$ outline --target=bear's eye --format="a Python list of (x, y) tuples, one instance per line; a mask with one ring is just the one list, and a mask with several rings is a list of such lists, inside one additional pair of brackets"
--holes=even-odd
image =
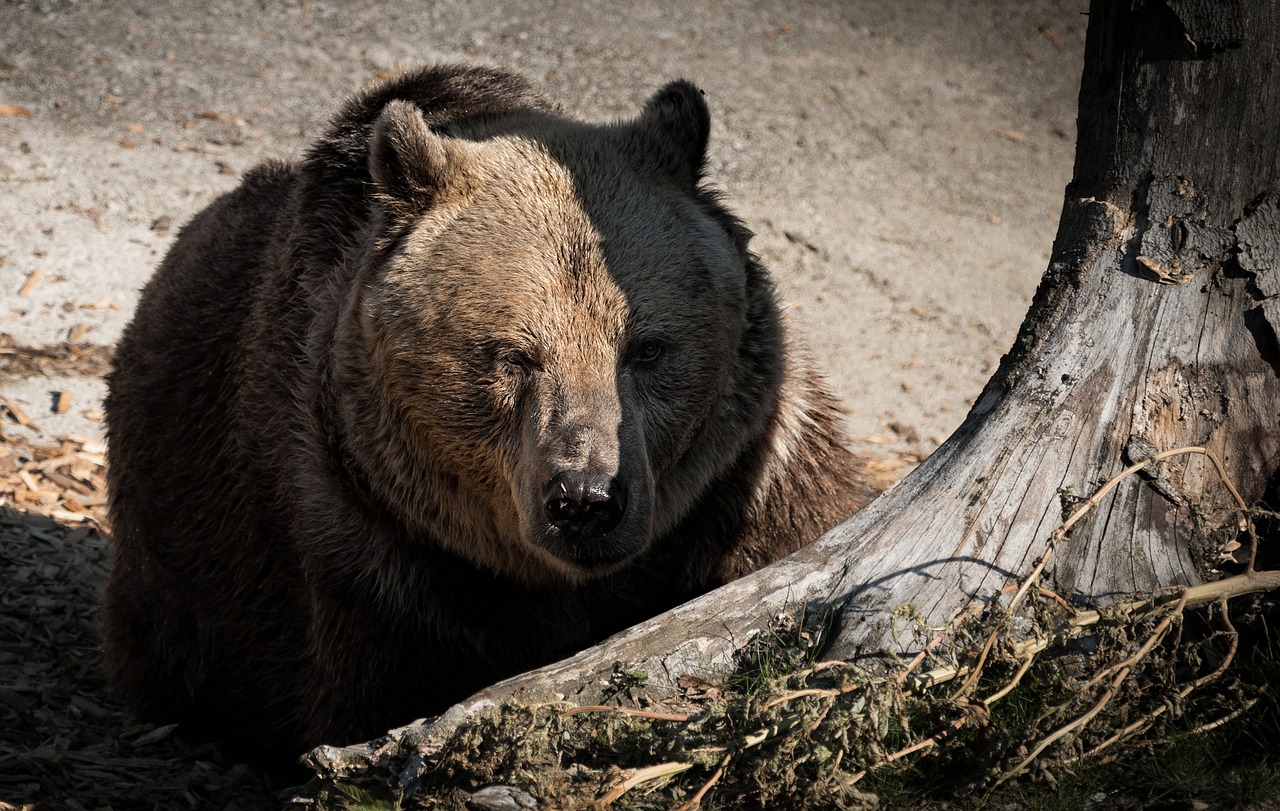
[(499, 353), (498, 359), (501, 364), (509, 370), (518, 373), (527, 373), (539, 370), (541, 366), (537, 359), (532, 353), (518, 349), (508, 349)]
[(655, 339), (649, 339), (639, 343), (632, 352), (632, 361), (638, 364), (648, 364), (656, 361), (665, 353), (665, 348), (662, 342)]

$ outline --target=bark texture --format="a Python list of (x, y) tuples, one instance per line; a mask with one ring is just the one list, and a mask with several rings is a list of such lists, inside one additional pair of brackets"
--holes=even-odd
[[(866, 509), (797, 554), (552, 666), (501, 683), (457, 706), (424, 733), (438, 732), (469, 712), (516, 695), (527, 701), (588, 694), (622, 662), (628, 672), (646, 671), (655, 690), (685, 673), (706, 674), (730, 664), (732, 652), (788, 605), (830, 610), (838, 617), (826, 656), (853, 659), (900, 648), (904, 642), (890, 617), (895, 607), (913, 603), (930, 623), (944, 622), (973, 597), (992, 594), (1032, 566), (1068, 509), (1129, 463), (1170, 448), (1203, 444), (1218, 454), (1246, 501), (1260, 500), (1275, 477), (1280, 454), (1280, 8), (1268, 0), (1095, 0), (1091, 14), (1079, 123), (1077, 160), (1052, 258), (1018, 339), (959, 430), (917, 470)], [(1058, 592), (1097, 599), (1199, 581), (1197, 518), (1230, 504), (1207, 459), (1192, 455), (1163, 463), (1147, 477), (1124, 482), (1058, 551), (1047, 578)]]

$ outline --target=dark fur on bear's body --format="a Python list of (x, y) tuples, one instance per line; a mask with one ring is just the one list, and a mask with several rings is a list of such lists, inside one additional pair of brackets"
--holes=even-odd
[[(140, 717), (231, 741), (258, 757), (287, 757), (319, 742), (346, 743), (435, 711), (500, 678), (551, 661), (796, 549), (860, 506), (869, 495), (843, 442), (833, 401), (785, 344), (770, 280), (746, 248), (747, 232), (699, 183), (706, 140), (706, 108), (690, 86), (674, 82), (653, 98), (637, 122), (595, 127), (570, 121), (520, 77), (476, 68), (434, 68), (407, 74), (353, 98), (302, 162), (264, 164), (188, 224), (146, 290), (117, 352), (107, 403), (114, 563), (103, 601), (109, 682)], [(598, 534), (568, 526), (543, 498), (545, 476), (575, 464), (618, 483), (618, 527)], [(520, 354), (484, 355), (522, 316), (545, 343)], [(437, 234), (497, 233), (474, 251)], [(646, 318), (668, 330), (646, 341), (624, 334)], [(488, 193), (514, 183), (519, 200)]]

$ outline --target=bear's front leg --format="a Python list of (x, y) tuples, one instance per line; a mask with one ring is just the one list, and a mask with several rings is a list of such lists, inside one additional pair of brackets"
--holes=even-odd
[(415, 698), (424, 690), (423, 643), (410, 631), (409, 622), (367, 597), (349, 591), (344, 595), (312, 593), (312, 620), (308, 651), (311, 664), (309, 677), (306, 739), (308, 747), (322, 744), (345, 745), (373, 738), (392, 727), (413, 720)]

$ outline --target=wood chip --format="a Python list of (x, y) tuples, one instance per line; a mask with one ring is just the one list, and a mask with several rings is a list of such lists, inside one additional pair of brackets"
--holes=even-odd
[(99, 704), (88, 697), (83, 695), (74, 695), (70, 697), (69, 705), (94, 718), (106, 718), (112, 713)]
[(5, 104), (0, 104), (0, 117), (31, 117), (31, 113), (29, 109), (21, 106)]
[(42, 488), (28, 470), (19, 470), (16, 475), (32, 494), (41, 492)]
[(18, 292), (18, 297), (26, 297), (39, 283), (44, 278), (45, 272), (44, 267), (38, 267), (30, 273)]
[(852, 438), (856, 441), (865, 442), (875, 444), (892, 444), (897, 440), (893, 437), (891, 437), (880, 434), (871, 435), (856, 437)]
[(53, 406), (54, 413), (59, 414), (65, 414), (70, 410), (72, 401), (72, 393), (68, 390), (62, 390), (57, 393)]
[(44, 474), (50, 481), (67, 489), (73, 490), (82, 496), (93, 496), (94, 492), (92, 488), (78, 481), (70, 476), (65, 475), (55, 470), (47, 470)]
[(1064, 38), (1054, 30), (1046, 26), (1040, 26), (1038, 30), (1042, 36), (1056, 46), (1061, 44)]
[(34, 428), (34, 424), (17, 405), (7, 398), (0, 397), (0, 407), (7, 411), (11, 419), (12, 419), (20, 425)]
[(76, 523), (79, 522), (88, 522), (93, 520), (92, 516), (83, 512), (76, 512), (65, 509), (53, 509), (48, 511), (49, 516), (61, 521)]
[(96, 302), (80, 304), (81, 309), (121, 309), (121, 304), (109, 298), (105, 297)]
[(864, 465), (864, 469), (869, 473), (876, 474), (895, 471), (905, 464), (904, 460), (895, 454), (884, 457), (868, 459)]
[(1010, 129), (1001, 129), (994, 132), (997, 136), (1015, 143), (1022, 143), (1025, 139), (1025, 134), (1019, 131)]
[(163, 740), (171, 735), (177, 727), (177, 724), (171, 724), (158, 727), (138, 737), (133, 743), (137, 746), (141, 746), (157, 742)]
[(69, 330), (67, 340), (72, 343), (79, 343), (85, 338), (92, 328), (82, 323), (77, 323)]
[(100, 440), (85, 436), (70, 434), (61, 438), (79, 447), (80, 454), (103, 454), (106, 450), (106, 443)]

